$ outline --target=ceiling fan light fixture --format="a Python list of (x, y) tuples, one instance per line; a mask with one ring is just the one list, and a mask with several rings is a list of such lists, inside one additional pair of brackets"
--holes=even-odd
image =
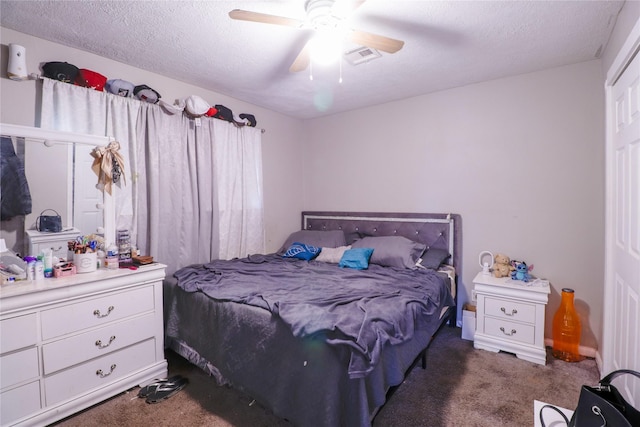
[(342, 42), (343, 38), (337, 31), (328, 31), (318, 30), (313, 38), (309, 42), (311, 60), (317, 64), (326, 65), (334, 63), (339, 59), (342, 54)]

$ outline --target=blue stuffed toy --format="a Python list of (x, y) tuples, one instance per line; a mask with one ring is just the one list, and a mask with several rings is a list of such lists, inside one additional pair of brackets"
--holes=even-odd
[(514, 263), (515, 270), (511, 272), (511, 279), (516, 280), (527, 282), (532, 278), (529, 272), (534, 266), (528, 267), (527, 264), (523, 261)]

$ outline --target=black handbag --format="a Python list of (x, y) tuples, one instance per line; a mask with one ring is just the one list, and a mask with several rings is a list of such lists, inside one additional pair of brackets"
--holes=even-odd
[[(62, 222), (61, 217), (58, 212), (52, 209), (45, 209), (38, 217), (36, 223), (36, 227), (37, 231), (44, 232), (62, 232)], [(51, 211), (55, 213), (55, 215), (45, 215), (43, 214), (48, 211)]]
[(598, 385), (593, 387), (584, 385), (582, 386), (577, 407), (570, 421), (558, 408), (551, 405), (545, 405), (540, 409), (539, 416), (542, 427), (546, 427), (542, 413), (545, 408), (553, 409), (561, 415), (569, 427), (600, 427), (604, 426), (631, 427), (640, 426), (640, 412), (625, 400), (611, 381), (622, 374), (630, 374), (640, 378), (640, 373), (630, 370), (615, 370), (600, 380)]

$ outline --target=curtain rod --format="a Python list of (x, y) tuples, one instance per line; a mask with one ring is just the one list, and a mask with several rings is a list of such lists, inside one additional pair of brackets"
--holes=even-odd
[[(28, 77), (22, 80), (44, 80), (44, 77), (39, 74), (35, 73), (30, 73)], [(266, 131), (264, 128), (260, 128), (260, 130), (262, 134), (266, 133)], [(114, 94), (110, 94), (116, 96), (118, 96)]]

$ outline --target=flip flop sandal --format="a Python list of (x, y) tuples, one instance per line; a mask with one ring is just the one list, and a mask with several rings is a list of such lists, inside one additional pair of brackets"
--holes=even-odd
[(141, 388), (138, 393), (138, 398), (147, 398), (152, 392), (156, 390), (156, 388), (162, 385), (170, 385), (175, 383), (183, 378), (181, 375), (177, 375), (166, 379), (159, 379), (155, 380), (151, 383)]
[(171, 384), (161, 384), (156, 387), (146, 398), (146, 403), (152, 404), (160, 402), (167, 399), (171, 397), (177, 393), (185, 387), (189, 382), (187, 378), (181, 378), (181, 379)]

